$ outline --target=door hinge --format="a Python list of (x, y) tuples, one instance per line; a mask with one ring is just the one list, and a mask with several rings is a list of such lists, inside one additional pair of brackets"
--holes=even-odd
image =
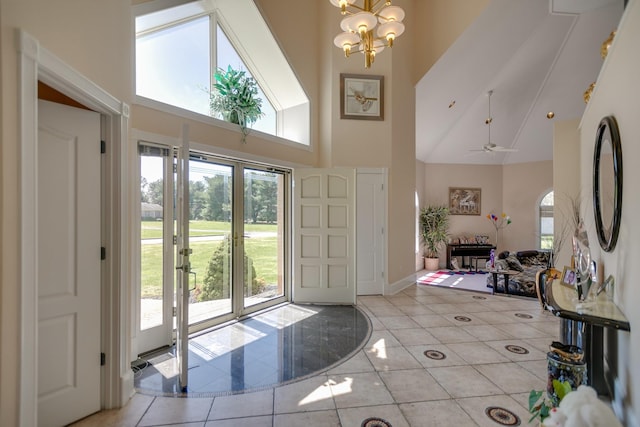
[(106, 142), (103, 140), (101, 140), (100, 143), (100, 150), (101, 154), (107, 153), (106, 152)]
[(101, 366), (105, 366), (106, 364), (106, 354), (103, 352), (101, 352), (100, 355), (100, 364)]
[(172, 307), (172, 317), (176, 317), (177, 315), (177, 307), (173, 306), (175, 307)]
[(101, 247), (100, 249), (101, 255), (100, 254), (101, 260), (105, 260), (106, 258), (106, 249), (105, 247)]
[(174, 235), (173, 238), (173, 245), (177, 245), (177, 235)]
[(176, 174), (177, 172), (177, 164), (175, 163), (173, 163), (173, 173)]

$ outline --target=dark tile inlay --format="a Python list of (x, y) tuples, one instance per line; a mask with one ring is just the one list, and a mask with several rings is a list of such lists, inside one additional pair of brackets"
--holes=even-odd
[(498, 424), (506, 426), (520, 426), (521, 422), (520, 418), (516, 414), (509, 410), (501, 407), (490, 406), (485, 409), (485, 413), (490, 419)]
[(483, 296), (482, 296), (475, 295), (471, 298), (481, 300), (486, 300), (487, 298)]
[(531, 319), (534, 317), (530, 315), (529, 314), (521, 313), (515, 313), (514, 315), (517, 317), (525, 319)]
[(514, 345), (506, 345), (505, 348), (506, 349), (511, 352), (517, 354), (521, 354), (521, 355), (525, 354), (529, 354), (529, 351), (525, 348), (520, 346)]
[(136, 367), (134, 386), (139, 392), (155, 395), (204, 397), (233, 394), (251, 390), (258, 390), (300, 380), (331, 368), (344, 361), (363, 347), (371, 333), (369, 320), (360, 310), (352, 306), (319, 306), (290, 304), (189, 339), (189, 371), (188, 392), (182, 392), (178, 383), (178, 375), (175, 358), (175, 346), (147, 359), (142, 368)]
[(424, 350), (424, 355), (429, 358), (435, 360), (442, 360), (446, 358), (445, 354), (439, 351), (435, 350), (426, 350), (425, 352)]
[(362, 422), (361, 427), (392, 427), (392, 425), (387, 421), (383, 419), (379, 418), (367, 418)]
[(471, 322), (472, 320), (471, 318), (464, 316), (455, 316), (454, 319), (461, 322)]

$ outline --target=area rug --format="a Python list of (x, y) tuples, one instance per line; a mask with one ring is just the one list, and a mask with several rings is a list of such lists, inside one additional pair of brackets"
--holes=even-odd
[(468, 290), (487, 293), (492, 293), (492, 288), (486, 287), (486, 280), (487, 276), (485, 272), (442, 270), (432, 272), (427, 272), (417, 279), (418, 285), (426, 285)]

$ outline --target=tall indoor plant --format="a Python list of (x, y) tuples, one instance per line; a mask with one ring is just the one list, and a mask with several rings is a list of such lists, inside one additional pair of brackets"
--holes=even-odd
[(420, 216), (420, 231), (422, 240), (424, 244), (425, 269), (430, 270), (438, 270), (439, 251), (448, 238), (449, 212), (449, 207), (441, 205), (430, 205), (421, 209)]
[(213, 85), (213, 89), (210, 94), (210, 107), (213, 113), (221, 116), (223, 120), (240, 125), (243, 134), (242, 141), (246, 143), (246, 136), (249, 131), (248, 126), (256, 122), (259, 118), (263, 116), (262, 109), (262, 100), (258, 95), (258, 86), (256, 81), (244, 71), (234, 69), (229, 65), (226, 71), (220, 68), (215, 72), (214, 76), (216, 81)]

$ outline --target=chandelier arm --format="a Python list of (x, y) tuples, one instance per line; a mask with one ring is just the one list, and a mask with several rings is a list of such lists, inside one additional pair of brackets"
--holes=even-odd
[[(387, 5), (385, 1), (386, 0), (378, 0), (372, 5), (371, 12), (372, 13), (377, 17), (380, 17), (379, 14)], [(380, 7), (376, 9), (376, 8), (379, 4), (380, 6)]]
[(349, 8), (358, 9), (356, 10), (362, 11), (366, 11), (364, 8), (359, 6), (355, 4), (348, 4), (347, 7), (346, 11), (345, 9), (345, 14), (355, 14), (355, 12), (349, 10)]

